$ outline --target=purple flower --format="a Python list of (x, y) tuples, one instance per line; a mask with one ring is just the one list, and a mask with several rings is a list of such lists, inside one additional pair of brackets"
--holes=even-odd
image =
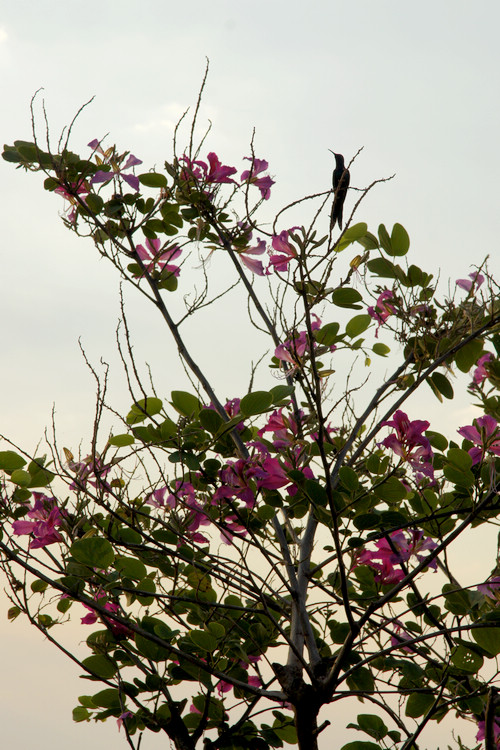
[(115, 177), (123, 179), (134, 191), (139, 191), (139, 180), (134, 174), (124, 174), (124, 171), (142, 163), (142, 161), (130, 153), (123, 167), (120, 163), (127, 154), (126, 153), (120, 156), (115, 156), (113, 148), (104, 151), (100, 145), (98, 140), (96, 138), (87, 145), (101, 155), (102, 159), (98, 159), (98, 163), (110, 164), (112, 171), (99, 170), (94, 174), (91, 180), (92, 185), (101, 183), (105, 184)]
[(218, 157), (214, 152), (210, 152), (207, 157), (209, 163), (199, 160), (191, 160), (188, 156), (184, 155), (181, 159), (186, 165), (181, 172), (180, 176), (182, 180), (186, 181), (193, 178), (196, 180), (202, 180), (208, 183), (218, 184), (225, 183), (232, 183), (236, 182), (230, 177), (237, 172), (236, 168), (222, 165)]
[(500, 576), (494, 576), (488, 580), (484, 583), (477, 586), (477, 591), (478, 591), (489, 598), (495, 600), (499, 600), (500, 590)]
[(245, 170), (241, 175), (241, 181), (256, 185), (260, 190), (262, 198), (265, 200), (269, 199), (271, 186), (276, 183), (268, 175), (260, 177), (256, 176), (268, 169), (268, 162), (264, 160), (258, 159), (251, 157), (243, 157), (252, 162), (251, 169), (249, 170)]
[(474, 286), (474, 290), (475, 292), (484, 281), (485, 277), (477, 271), (473, 273), (469, 274), (469, 279), (460, 279), (456, 281), (456, 285), (460, 288), (470, 293)]
[(474, 465), (482, 461), (487, 453), (491, 453), (495, 455), (500, 455), (500, 435), (498, 429), (498, 422), (488, 414), (473, 420), (473, 425), (461, 427), (458, 431), (460, 435), (475, 444), (468, 452), (472, 459), (472, 464)]
[(31, 539), (29, 545), (31, 549), (42, 548), (49, 545), (63, 540), (62, 536), (56, 529), (61, 526), (63, 519), (63, 515), (61, 511), (57, 506), (55, 498), (46, 496), (41, 493), (33, 492), (35, 501), (32, 507), (27, 513), (27, 517), (33, 520), (20, 520), (12, 522), (13, 532), (16, 535), (31, 535)]
[(473, 385), (475, 386), (479, 385), (487, 378), (489, 374), (486, 364), (491, 361), (495, 358), (491, 352), (487, 352), (477, 360), (476, 364), (476, 368), (473, 374)]
[(169, 262), (181, 256), (182, 249), (177, 245), (161, 249), (161, 239), (156, 239), (146, 239), (145, 243), (146, 247), (142, 245), (136, 245), (136, 251), (138, 256), (145, 264), (146, 271), (150, 273), (154, 270), (165, 270), (171, 273), (177, 278), (180, 273), (180, 267)]
[(417, 473), (422, 474), (430, 478), (434, 478), (434, 471), (432, 465), (433, 452), (429, 440), (423, 435), (423, 431), (429, 428), (429, 422), (420, 420), (410, 421), (407, 415), (398, 409), (394, 414), (392, 420), (383, 422), (382, 426), (394, 427), (395, 431), (380, 443), (390, 449), (404, 460), (408, 462)]
[[(500, 721), (495, 717), (493, 727), (494, 741), (497, 748), (500, 748)], [(485, 720), (478, 720), (478, 731), (475, 738), (479, 741), (485, 740)]]
[[(403, 579), (405, 574), (401, 566), (401, 562), (408, 562), (413, 555), (420, 562), (424, 561), (426, 557), (423, 552), (435, 549), (437, 545), (430, 537), (424, 537), (422, 531), (412, 530), (408, 539), (403, 531), (399, 530), (390, 534), (391, 544), (386, 537), (375, 543), (376, 550), (363, 549), (358, 555), (354, 567), (361, 565), (366, 565), (376, 571), (375, 580), (385, 584), (397, 583)], [(435, 570), (437, 566), (436, 560), (432, 560), (428, 565)]]
[(264, 240), (258, 240), (256, 246), (247, 248), (244, 251), (239, 253), (239, 257), (242, 263), (254, 273), (260, 276), (265, 275), (265, 270), (262, 261), (257, 259), (252, 256), (265, 254), (266, 250), (266, 244)]
[(367, 312), (378, 324), (375, 335), (377, 338), (379, 329), (382, 326), (391, 314), (395, 313), (395, 307), (386, 301), (393, 298), (393, 292), (387, 289), (381, 293), (378, 298), (375, 306), (368, 307)]
[(290, 243), (288, 237), (289, 230), (284, 230), (278, 235), (274, 235), (272, 238), (272, 247), (276, 252), (270, 255), (270, 265), (272, 265), (276, 271), (284, 272), (288, 269), (288, 265), (291, 260), (297, 258), (297, 253), (295, 248)]

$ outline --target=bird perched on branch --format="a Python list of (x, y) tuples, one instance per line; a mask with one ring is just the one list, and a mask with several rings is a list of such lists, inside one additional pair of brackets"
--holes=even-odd
[(330, 231), (332, 230), (337, 222), (340, 229), (342, 229), (343, 206), (349, 185), (350, 181), (350, 175), (349, 170), (345, 167), (343, 155), (330, 151), (335, 156), (336, 164), (335, 168), (333, 172), (332, 181), (334, 193), (334, 197), (331, 214)]

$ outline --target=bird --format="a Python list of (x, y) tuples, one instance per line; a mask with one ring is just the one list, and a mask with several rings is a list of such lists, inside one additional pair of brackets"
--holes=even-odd
[(345, 167), (343, 155), (330, 151), (335, 156), (336, 164), (332, 177), (332, 181), (334, 193), (334, 197), (331, 214), (330, 231), (332, 231), (338, 221), (339, 229), (342, 229), (342, 224), (343, 206), (349, 185), (350, 181), (350, 175), (349, 170)]

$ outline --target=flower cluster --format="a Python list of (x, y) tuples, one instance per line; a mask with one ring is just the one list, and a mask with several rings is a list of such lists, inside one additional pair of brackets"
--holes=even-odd
[(128, 170), (137, 165), (142, 164), (142, 160), (127, 152), (121, 155), (116, 155), (114, 149), (103, 150), (98, 139), (94, 139), (87, 145), (92, 149), (94, 154), (99, 154), (97, 163), (111, 166), (111, 170), (98, 170), (93, 176), (91, 180), (91, 185), (100, 184), (106, 184), (114, 178), (122, 179), (135, 191), (139, 191), (139, 178), (132, 173), (126, 173), (125, 170)]
[[(427, 559), (423, 553), (433, 550), (438, 545), (429, 537), (424, 537), (423, 531), (412, 530), (407, 538), (404, 531), (398, 530), (375, 543), (376, 550), (364, 549), (358, 553), (353, 567), (355, 568), (361, 565), (367, 565), (375, 571), (375, 580), (383, 584), (394, 584), (400, 582), (406, 576), (401, 564), (409, 561), (411, 557), (415, 557), (419, 563)], [(436, 561), (432, 560), (429, 564), (430, 568), (436, 569)]]
[(474, 444), (468, 452), (472, 459), (472, 464), (475, 465), (484, 460), (485, 456), (489, 453), (500, 457), (500, 433), (498, 423), (494, 418), (489, 415), (485, 415), (474, 420), (472, 425), (465, 426), (457, 430), (459, 434)]
[(13, 531), (14, 535), (30, 535), (31, 537), (29, 545), (31, 549), (42, 548), (54, 543), (62, 541), (63, 537), (57, 530), (61, 525), (63, 521), (63, 513), (57, 505), (55, 498), (47, 496), (38, 492), (33, 492), (34, 503), (26, 515), (30, 520), (17, 520), (12, 523)]
[(382, 423), (382, 426), (394, 427), (396, 431), (381, 441), (381, 445), (389, 448), (404, 461), (408, 462), (417, 474), (417, 480), (425, 476), (433, 480), (434, 472), (432, 464), (433, 452), (429, 441), (422, 432), (430, 427), (430, 423), (422, 420), (410, 421), (407, 414), (398, 409), (394, 414), (393, 419)]

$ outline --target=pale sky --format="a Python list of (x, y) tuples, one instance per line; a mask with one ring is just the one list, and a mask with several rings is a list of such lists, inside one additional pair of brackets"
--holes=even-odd
[[(291, 199), (330, 188), (333, 158), (327, 149), (343, 153), (347, 160), (364, 147), (351, 171), (351, 185), (362, 187), (396, 172), (395, 179), (372, 190), (356, 216), (375, 232), (379, 223), (402, 222), (411, 236), (414, 263), (455, 281), (488, 254), (497, 273), (500, 224), (498, 177), (500, 170), (499, 44), (500, 8), (497, 0), (420, 0), (419, 4), (395, 0), (252, 0), (193, 0), (183, 4), (166, 0), (85, 0), (18, 0), (4, 5), (0, 15), (0, 80), (2, 144), (30, 138), (29, 100), (42, 86), (54, 139), (82, 103), (96, 96), (76, 125), (71, 146), (84, 154), (88, 142), (109, 132), (111, 142), (143, 159), (145, 170), (170, 158), (173, 126), (184, 110), (195, 103), (207, 56), (211, 67), (199, 120), (214, 123), (205, 151), (216, 150), (223, 162), (243, 169), (254, 127), (256, 156), (267, 159), (276, 183), (267, 211), (274, 213)], [(74, 238), (58, 218), (63, 200), (43, 192), (40, 176), (27, 175), (0, 162), (2, 242), (0, 248), (2, 367), (0, 374), (1, 431), (31, 451), (42, 436), (55, 401), (60, 443), (77, 449), (79, 439), (90, 434), (94, 395), (93, 383), (78, 351), (78, 336), (95, 364), (101, 356), (113, 364), (118, 409), (128, 408), (114, 351), (114, 333), (119, 313), (115, 273), (97, 258), (92, 243)], [(103, 749), (120, 742), (114, 722), (99, 727), (72, 724), (71, 709), (89, 687), (35, 634), (5, 620), (7, 602), (0, 601), (0, 720), (2, 743), (11, 750), (36, 746), (56, 750)], [(139, 361), (148, 360), (165, 376), (164, 393), (179, 387), (178, 367), (154, 316), (141, 301), (129, 294), (128, 309)], [(227, 368), (219, 376), (224, 397), (240, 376)], [(235, 328), (230, 343), (238, 352), (246, 349)], [(157, 738), (145, 737), (142, 750), (158, 747)], [(351, 732), (339, 735), (343, 742), (359, 737)], [(355, 200), (351, 192), (345, 206), (349, 212)]]

